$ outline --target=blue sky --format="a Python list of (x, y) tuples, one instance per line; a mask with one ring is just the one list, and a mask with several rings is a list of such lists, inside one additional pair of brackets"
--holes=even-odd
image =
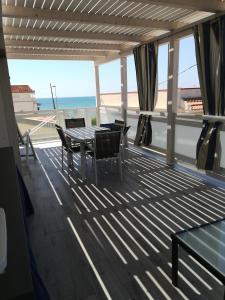
[[(58, 97), (87, 96), (95, 95), (95, 79), (93, 62), (75, 61), (55, 61), (23, 60), (8, 60), (11, 84), (28, 84), (35, 90), (37, 98), (46, 97), (51, 97), (49, 85), (51, 81), (52, 85), (56, 85)], [(118, 60), (113, 62), (100, 66), (100, 72), (101, 92), (120, 92), (120, 65)], [(180, 40), (180, 51), (179, 72), (180, 72), (195, 64), (196, 64), (194, 44), (193, 36)], [(159, 49), (159, 61), (158, 74), (159, 88), (166, 88), (168, 52), (168, 45), (161, 45)], [(179, 87), (194, 87), (199, 86), (196, 67), (179, 76)], [(135, 70), (133, 56), (128, 56), (128, 91), (137, 91)]]

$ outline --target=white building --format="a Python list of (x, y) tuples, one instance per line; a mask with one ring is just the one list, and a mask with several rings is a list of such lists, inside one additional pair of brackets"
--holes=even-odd
[(35, 91), (31, 89), (29, 85), (11, 85), (11, 89), (13, 100), (14, 108), (14, 112), (31, 111), (37, 111), (37, 104), (35, 96)]

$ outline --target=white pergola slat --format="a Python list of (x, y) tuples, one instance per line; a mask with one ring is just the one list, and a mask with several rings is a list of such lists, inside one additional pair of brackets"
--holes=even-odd
[(59, 55), (67, 57), (68, 56), (88, 56), (101, 57), (105, 58), (106, 56), (111, 54), (112, 55), (113, 54), (108, 51), (96, 51), (90, 50), (71, 50), (53, 49), (38, 49), (19, 47), (6, 47), (6, 50), (9, 55), (9, 53), (14, 54), (33, 54), (38, 55), (40, 52), (45, 55)]
[(16, 47), (16, 46), (21, 47), (46, 48), (50, 49), (50, 48), (65, 49), (69, 49), (90, 50), (108, 50), (111, 52), (118, 52), (122, 50), (123, 50), (127, 49), (118, 45), (112, 44), (106, 44), (100, 43), (102, 44), (90, 43), (83, 43), (63, 42), (59, 42), (28, 40), (21, 40), (23, 39), (11, 40), (8, 39), (4, 41), (7, 48), (7, 46)]
[[(54, 51), (60, 53), (67, 50), (87, 53), (78, 57), (92, 57), (96, 62), (105, 61), (116, 58), (125, 53), (130, 53), (133, 48), (141, 43), (152, 40), (171, 33), (175, 32), (209, 16), (216, 13), (225, 11), (225, 2), (221, 0), (141, 0), (35, 0), (29, 1), (25, 0), (2, 0), (3, 27), (8, 53), (12, 59), (14, 54), (29, 58), (32, 56), (43, 58), (43, 56), (56, 57)], [(72, 53), (69, 56), (67, 51), (63, 58), (71, 59)], [(20, 52), (18, 53), (12, 53), (12, 46)], [(98, 55), (104, 52), (104, 58)], [(34, 53), (31, 55), (31, 48)]]
[(136, 43), (136, 44), (140, 42), (140, 38), (136, 36), (130, 35), (120, 34), (98, 33), (89, 32), (75, 31), (68, 31), (45, 29), (37, 29), (21, 27), (5, 26), (4, 29), (4, 34), (7, 35), (14, 35), (35, 36), (52, 37), (71, 38), (76, 39), (76, 38), (80, 39), (99, 40), (103, 41), (107, 40), (112, 41), (121, 41), (121, 43), (124, 41)]
[(20, 18), (38, 20), (57, 21), (73, 23), (79, 22), (83, 23), (103, 25), (113, 25), (129, 27), (140, 27), (144, 28), (151, 27), (149, 28), (159, 29), (172, 30), (178, 28), (184, 24), (177, 22), (175, 23), (167, 21), (149, 20), (125, 17), (113, 16), (103, 15), (99, 15), (83, 13), (77, 13), (54, 10), (48, 10), (32, 8), (23, 7), (3, 6), (2, 10), (3, 12), (3, 17), (16, 18)]
[[(169, 7), (174, 7), (183, 8), (187, 9), (204, 11), (209, 12), (221, 12), (225, 10), (225, 2), (222, 0), (159, 0), (153, 1), (155, 0), (141, 0), (142, 3), (146, 3), (149, 4), (149, 3), (157, 5), (161, 5)], [(132, 2), (139, 3), (141, 2), (138, 0), (132, 0)]]

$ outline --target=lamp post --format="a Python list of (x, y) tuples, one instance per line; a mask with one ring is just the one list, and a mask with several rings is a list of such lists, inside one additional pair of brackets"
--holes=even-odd
[(52, 84), (50, 83), (51, 96), (52, 96), (53, 107), (54, 111), (56, 109), (54, 97), (52, 88), (53, 88)]
[(56, 85), (55, 85), (51, 87), (55, 88), (54, 89), (55, 93), (54, 101), (55, 99), (55, 103), (57, 110), (59, 108), (58, 105), (58, 101), (56, 91)]

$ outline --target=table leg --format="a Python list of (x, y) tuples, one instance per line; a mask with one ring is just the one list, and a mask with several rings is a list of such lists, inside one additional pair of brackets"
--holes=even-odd
[(178, 282), (178, 245), (177, 241), (173, 238), (172, 239), (172, 281), (173, 285), (177, 286)]
[(80, 147), (81, 163), (81, 176), (83, 181), (85, 179), (86, 169), (85, 158), (86, 160), (85, 155), (85, 145), (84, 143), (80, 143)]

